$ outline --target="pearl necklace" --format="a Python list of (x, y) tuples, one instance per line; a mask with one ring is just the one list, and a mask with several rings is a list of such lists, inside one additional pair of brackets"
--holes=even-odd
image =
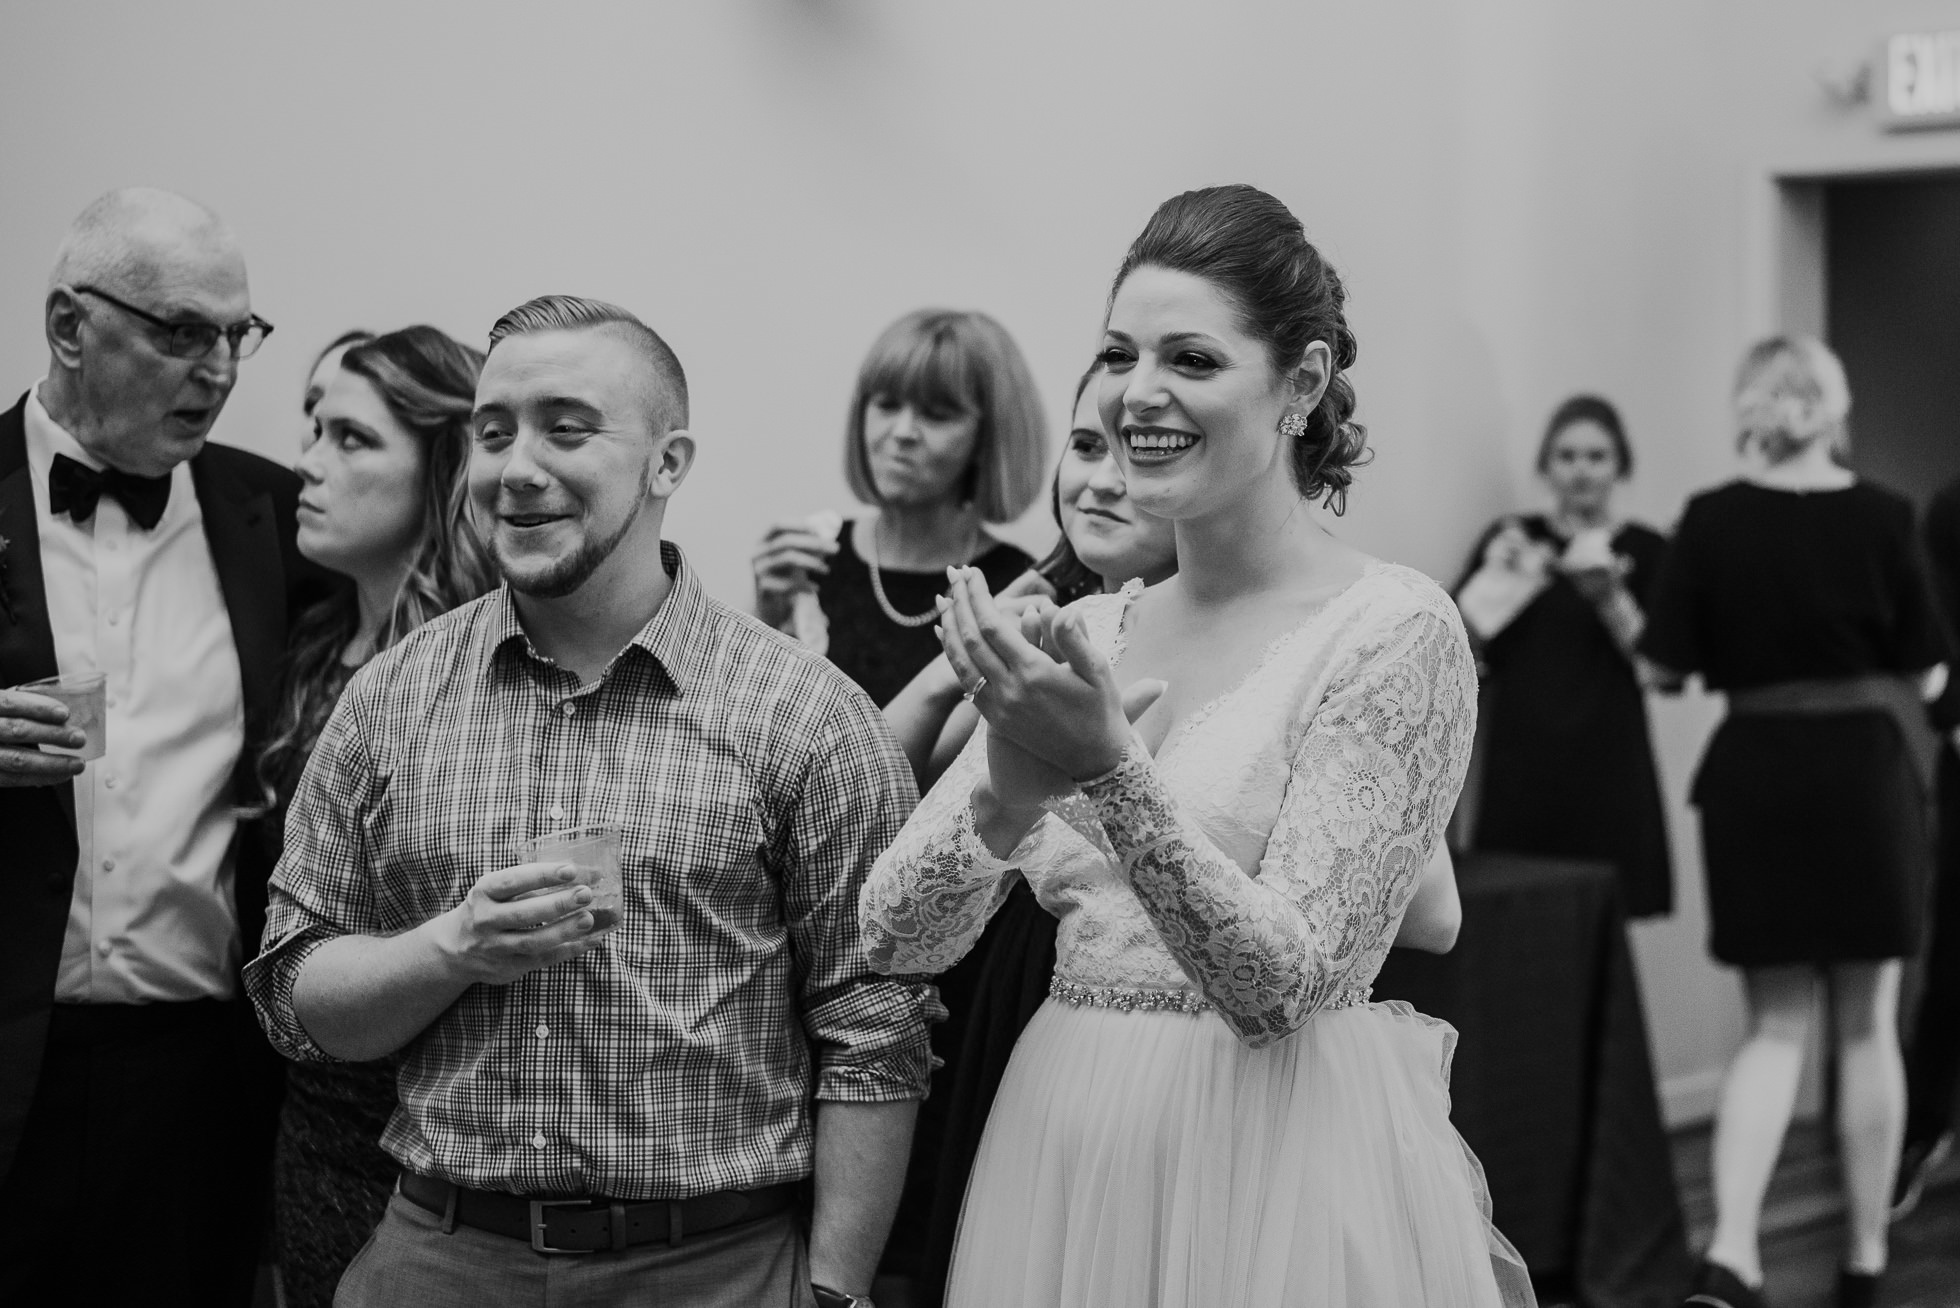
[(864, 552), (875, 600), (888, 619), (903, 628), (919, 628), (935, 621), (939, 615), (936, 607), (922, 614), (908, 616), (898, 611), (889, 599), (885, 591), (877, 558), (876, 534), (882, 522), (881, 518), (874, 519), (870, 532), (866, 534), (866, 548)]

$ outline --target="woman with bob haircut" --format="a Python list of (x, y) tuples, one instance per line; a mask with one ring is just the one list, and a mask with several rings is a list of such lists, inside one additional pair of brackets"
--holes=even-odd
[(1632, 918), (1664, 914), (1672, 908), (1672, 875), (1664, 811), (1634, 647), (1645, 625), (1645, 608), (1666, 550), (1665, 536), (1642, 524), (1621, 519), (1613, 512), (1613, 492), (1632, 473), (1633, 454), (1618, 409), (1599, 396), (1576, 395), (1559, 404), (1545, 427), (1536, 466), (1555, 500), (1550, 513), (1504, 516), (1485, 530), (1455, 591), (1483, 671), (1485, 752), (1473, 843), (1480, 849), (1611, 861), (1618, 872), (1624, 906)]
[(1186, 192), (1160, 205), (1118, 268), (1106, 317), (1098, 404), (1134, 506), (1174, 525), (1178, 572), (1159, 583), (1004, 617), (974, 569), (958, 570), (941, 611), (942, 647), (984, 720), (872, 872), (859, 901), (871, 966), (898, 974), (940, 972), (969, 949), (1019, 876), (1060, 919), (1053, 988), (1014, 1049), (974, 1164), (951, 1269), (948, 1304), (1053, 1308), (1459, 1307), (1533, 1303), (1524, 1265), (1490, 1224), (1480, 1169), (1449, 1122), (1446, 1076), (1454, 1032), (1401, 1004), (1369, 1002), (1368, 990), (1433, 859), (1468, 763), (1475, 713), (1475, 669), (1455, 606), (1426, 576), (1367, 556), (1328, 533), (1308, 503), (1340, 509), (1366, 449), (1350, 375), (1357, 353), (1341, 281), (1281, 202), (1247, 185)]
[(1886, 1262), (1888, 1212), (1904, 1117), (1903, 1073), (1896, 1021), (1902, 957), (1914, 952), (1930, 861), (1924, 792), (1912, 745), (1925, 729), (1924, 703), (1943, 688), (1948, 651), (1917, 545), (1911, 504), (1857, 478), (1839, 462), (1852, 397), (1840, 361), (1813, 337), (1776, 336), (1750, 347), (1739, 366), (1733, 395), (1742, 477), (1690, 499), (1663, 567), (1640, 648), (1659, 687), (1677, 691), (1691, 672), (1728, 697), (1728, 714), (1709, 742), (1691, 792), (1700, 817), (1713, 957), (1743, 970), (1749, 1030), (1727, 1073), (1712, 1143), (1717, 1225), (1689, 1303), (1744, 1308), (1761, 1306), (1760, 1212), (1797, 1093), (1818, 979), (1829, 987), (1838, 1045), (1838, 1121), (1849, 1238), (1836, 1298), (1846, 1308), (1873, 1304)]
[[(298, 547), (302, 555), (349, 580), (346, 588), (302, 615), (296, 627), (280, 717), (257, 767), (274, 818), (261, 825), (279, 844), (286, 810), (320, 732), (349, 680), (362, 665), (425, 622), (490, 590), (494, 571), (467, 518), (464, 478), (470, 450), (469, 420), (483, 355), (430, 326), (414, 326), (376, 337), (341, 338), (324, 353), (310, 378), (306, 402), (312, 427), (297, 468), (304, 482), (298, 511)], [(376, 1227), (401, 1168), (379, 1145), (396, 1105), (397, 1058), (367, 1063), (289, 1064), (274, 1162), (275, 1254), (282, 1303), (289, 1308), (328, 1308), (341, 1274)]]
[(847, 410), (843, 454), (849, 488), (874, 513), (844, 522), (825, 514), (771, 528), (753, 559), (758, 617), (823, 652), (882, 708), (938, 654), (935, 599), (945, 591), (947, 567), (977, 566), (992, 587), (1003, 588), (1029, 568), (1028, 554), (989, 535), (984, 526), (1014, 521), (1033, 503), (1043, 486), (1047, 427), (1034, 382), (1019, 349), (999, 322), (980, 312), (924, 309), (905, 315), (881, 334), (862, 363)]

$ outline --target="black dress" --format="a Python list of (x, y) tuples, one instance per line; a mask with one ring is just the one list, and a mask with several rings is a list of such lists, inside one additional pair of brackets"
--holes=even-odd
[[(1960, 1098), (1960, 758), (1951, 739), (1960, 722), (1960, 682), (1950, 676), (1946, 695), (1933, 707), (1932, 718), (1945, 739), (1938, 748), (1936, 878), (1923, 985), (1908, 1058), (1908, 1108), (1906, 1138), (1908, 1144), (1928, 1145), (1953, 1127)], [(1929, 504), (1925, 520), (1925, 539), (1938, 600), (1950, 631), (1960, 627), (1960, 479), (1944, 487)]]
[[(828, 572), (820, 578), (816, 594), (829, 622), (829, 659), (882, 708), (942, 651), (929, 621), (910, 628), (894, 622), (881, 609), (873, 591), (869, 567), (854, 546), (854, 521), (840, 532), (837, 552), (830, 560)], [(935, 599), (948, 589), (944, 571), (914, 572), (881, 567), (880, 576), (886, 597), (900, 614), (910, 616), (934, 613)], [(996, 542), (972, 561), (995, 593), (1027, 571), (1033, 562), (1025, 552), (1005, 542)]]
[[(1475, 830), (1479, 849), (1609, 861), (1616, 866), (1628, 916), (1667, 914), (1673, 903), (1671, 859), (1644, 698), (1633, 665), (1589, 602), (1567, 578), (1559, 576), (1482, 648), (1486, 701), (1483, 797)], [(1612, 537), (1612, 550), (1630, 564), (1624, 583), (1644, 612), (1667, 548), (1665, 537), (1645, 526), (1627, 523)], [(1566, 542), (1544, 516), (1533, 515), (1520, 520), (1530, 538), (1564, 548)], [(1480, 566), (1485, 545), (1505, 524), (1500, 520), (1479, 540), (1464, 581)]]
[[(912, 1278), (921, 1303), (938, 1304), (950, 1258), (951, 1230), (979, 1134), (1014, 1040), (1033, 1012), (1018, 992), (997, 994), (983, 978), (995, 972), (1017, 974), (1045, 948), (1048, 970), (1052, 972), (1055, 922), (1022, 886), (1016, 912), (1002, 912), (964, 959), (934, 980), (950, 1016), (932, 1030), (932, 1050), (942, 1064), (933, 1073), (931, 1094), (919, 1110), (903, 1194), (881, 1266), (883, 1273)], [(891, 621), (875, 599), (868, 565), (854, 546), (854, 522), (847, 523), (816, 594), (829, 622), (828, 657), (878, 705), (885, 706), (942, 651), (931, 622), (908, 628)], [(886, 600), (902, 615), (929, 614), (948, 586), (943, 571), (922, 573), (880, 567)], [(995, 593), (1030, 569), (1033, 559), (1013, 545), (997, 542), (973, 560)], [(969, 1028), (976, 1025), (995, 1039), (969, 1042)], [(1017, 1017), (1012, 1036), (999, 1039), (1001, 1023)]]
[[(275, 1145), (273, 1175), (275, 1256), (285, 1308), (330, 1308), (340, 1277), (380, 1222), (401, 1167), (379, 1144), (396, 1104), (400, 1054), (370, 1062), (327, 1064), (289, 1062)], [(275, 862), (283, 844), (284, 816), (306, 759), (293, 758), (278, 783), (278, 807), (261, 826)], [(354, 671), (336, 663), (320, 692), (330, 704), (344, 688)]]
[[(1924, 789), (1900, 715), (1873, 706), (1821, 712), (1731, 713), (1713, 734), (1694, 782), (1693, 799), (1700, 813), (1711, 922), (1711, 954), (1728, 964), (1755, 966), (1895, 958), (1913, 953), (1930, 860)], [(1948, 658), (1906, 500), (1863, 482), (1835, 491), (1790, 492), (1739, 481), (1695, 496), (1685, 510), (1655, 593), (1641, 652), (1675, 672), (1699, 672), (1709, 689), (1732, 692), (1798, 682), (1917, 674)]]

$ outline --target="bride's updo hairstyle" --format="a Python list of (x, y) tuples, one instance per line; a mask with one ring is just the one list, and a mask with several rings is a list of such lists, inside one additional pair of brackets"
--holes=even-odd
[(1322, 500), (1337, 514), (1343, 512), (1354, 469), (1369, 460), (1364, 427), (1352, 419), (1357, 397), (1346, 374), (1355, 362), (1358, 344), (1344, 317), (1345, 290), (1339, 276), (1308, 240), (1301, 222), (1276, 198), (1249, 185), (1237, 184), (1184, 192), (1161, 204), (1129, 249), (1113, 281), (1111, 303), (1130, 273), (1141, 267), (1157, 267), (1201, 277), (1227, 294), (1240, 308), (1240, 327), (1267, 347), (1274, 368), (1286, 373), (1297, 367), (1308, 345), (1318, 339), (1329, 346), (1334, 367), (1325, 392), (1308, 419), (1307, 430), (1294, 441), (1290, 466), (1297, 489), (1309, 500)]

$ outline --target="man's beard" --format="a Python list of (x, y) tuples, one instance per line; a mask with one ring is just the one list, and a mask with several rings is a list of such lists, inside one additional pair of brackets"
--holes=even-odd
[(570, 556), (547, 565), (541, 573), (523, 579), (514, 574), (512, 563), (506, 558), (493, 532), (491, 542), (492, 556), (506, 582), (518, 593), (540, 599), (556, 599), (572, 595), (589, 580), (617, 548), (636, 521), (637, 514), (627, 516), (613, 533), (601, 541), (587, 537)]

